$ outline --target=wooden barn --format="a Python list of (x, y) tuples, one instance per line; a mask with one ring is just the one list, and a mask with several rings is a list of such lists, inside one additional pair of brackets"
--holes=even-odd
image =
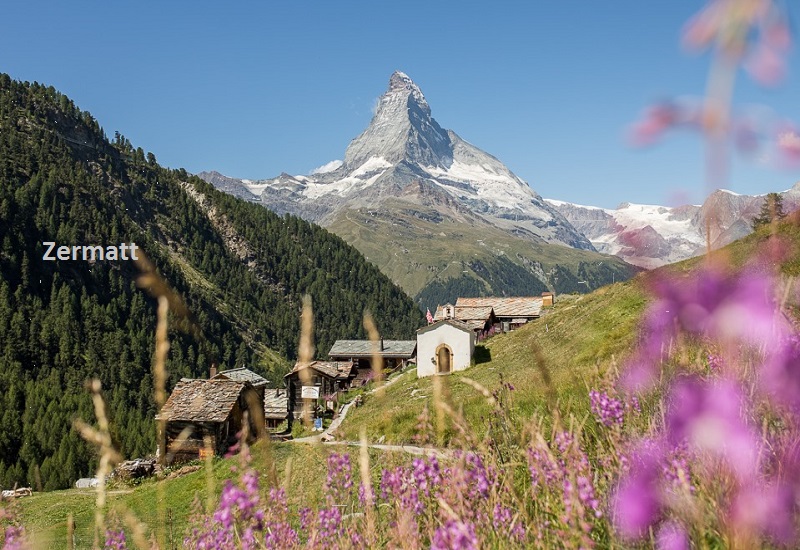
[(264, 416), (267, 429), (274, 430), (278, 428), (287, 420), (289, 408), (288, 407), (288, 393), (286, 389), (266, 389), (264, 397)]
[[(541, 297), (484, 297), (480, 298), (458, 298), (455, 307), (455, 311), (478, 311), (478, 308), (492, 308), (491, 320), (496, 332), (506, 332), (516, 329), (530, 321), (540, 317), (543, 300)], [(459, 320), (467, 320), (463, 318)]]
[(204, 437), (209, 436), (214, 454), (223, 455), (237, 442), (237, 434), (242, 431), (245, 410), (249, 413), (249, 432), (251, 441), (264, 432), (263, 401), (259, 399), (258, 392), (248, 383), (225, 379), (182, 379), (175, 387), (156, 419), (165, 423), (163, 433), (159, 421), (159, 459), (166, 464), (198, 459), (205, 448)]
[(356, 370), (356, 385), (362, 380), (366, 380), (372, 370), (372, 362), (376, 354), (382, 358), (384, 371), (390, 371), (403, 368), (416, 357), (416, 350), (417, 344), (416, 340), (410, 341), (380, 339), (376, 344), (369, 340), (337, 340), (332, 347), (328, 355), (332, 361), (348, 361), (353, 363)]

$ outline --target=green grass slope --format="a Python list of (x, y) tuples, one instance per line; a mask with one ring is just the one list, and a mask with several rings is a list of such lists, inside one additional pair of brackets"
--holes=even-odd
[[(511, 333), (494, 336), (477, 348), (473, 365), (465, 371), (442, 378), (454, 408), (462, 407), (465, 418), (478, 433), (485, 433), (490, 409), (484, 397), (463, 379), (468, 377), (493, 392), (499, 389), (503, 380), (516, 388), (512, 393), (514, 411), (522, 423), (533, 415), (549, 417), (548, 391), (551, 387), (561, 413), (569, 411), (582, 413), (588, 411), (588, 390), (606, 370), (616, 368), (631, 350), (637, 338), (640, 319), (648, 300), (646, 284), (649, 277), (665, 274), (685, 276), (710, 260), (706, 255), (667, 266), (625, 282), (606, 286), (586, 295), (563, 295), (557, 297), (555, 307), (540, 318)], [(383, 399), (368, 395), (363, 406), (352, 410), (340, 428), (341, 436), (346, 439), (357, 438), (360, 428), (365, 427), (370, 438), (385, 436), (387, 443), (408, 443), (413, 441), (418, 418), (426, 406), (433, 412), (433, 378), (417, 379), (415, 370), (403, 374), (403, 379), (388, 387)], [(710, 261), (736, 269), (754, 263), (761, 269), (778, 269), (784, 276), (795, 277), (800, 275), (800, 212), (775, 227), (768, 226), (712, 254)]]
[[(470, 428), (479, 436), (485, 434), (491, 411), (486, 400), (465, 378), (476, 381), (490, 391), (498, 390), (502, 382), (514, 385), (507, 404), (512, 410), (511, 417), (523, 423), (534, 415), (546, 420), (552, 417), (551, 402), (565, 415), (573, 412), (578, 419), (589, 412), (587, 390), (605, 370), (624, 360), (635, 342), (639, 320), (647, 304), (646, 275), (633, 280), (604, 287), (588, 295), (565, 295), (558, 298), (555, 308), (538, 320), (512, 333), (496, 336), (478, 348), (475, 365), (463, 372), (439, 379), (446, 383), (445, 393), (455, 409), (461, 409)], [(362, 427), (371, 442), (383, 436), (386, 443), (413, 443), (418, 418), (427, 404), (433, 417), (433, 378), (417, 379), (414, 370), (404, 373), (385, 389), (385, 396), (366, 395), (363, 406), (351, 409), (340, 431), (341, 439), (358, 440)], [(204, 504), (208, 495), (207, 473), (204, 469), (188, 475), (159, 482), (149, 481), (133, 488), (111, 490), (108, 511), (128, 509), (148, 527), (146, 533), (163, 537), (171, 544), (179, 544), (196, 500)], [(287, 443), (271, 445), (269, 456), (261, 444), (253, 448), (253, 465), (267, 480), (270, 469), (276, 473), (277, 482), (286, 488), (292, 510), (319, 503), (326, 474), (326, 456), (332, 452), (356, 452), (355, 448)], [(60, 546), (65, 539), (67, 515), (75, 518), (78, 547), (91, 545), (95, 495), (93, 491), (69, 490), (35, 494), (18, 502), (22, 520), (41, 548)], [(776, 248), (771, 229), (766, 228), (714, 254), (736, 268)], [(788, 276), (800, 274), (800, 226), (792, 222), (779, 226), (781, 269)], [(370, 450), (371, 472), (375, 480), (380, 470), (409, 460), (404, 453)], [(215, 461), (213, 468), (213, 495), (218, 495), (224, 480), (234, 475), (231, 469), (239, 464), (238, 457)], [(707, 258), (697, 258), (661, 269), (681, 276), (697, 268)], [(454, 433), (446, 430), (444, 445)]]
[(543, 291), (554, 289), (558, 292), (583, 292), (617, 281), (627, 280), (640, 270), (615, 257), (543, 242), (535, 242), (529, 237), (517, 237), (484, 223), (477, 225), (441, 213), (436, 208), (423, 206), (397, 199), (385, 200), (379, 209), (348, 210), (340, 213), (328, 228), (354, 246), (418, 302), (423, 309), (452, 301), (459, 295), (537, 295)]
[[(524, 420), (535, 413), (548, 414), (548, 392), (552, 390), (561, 410), (582, 410), (588, 408), (587, 385), (596, 375), (598, 367), (604, 370), (628, 352), (635, 340), (637, 324), (646, 302), (645, 295), (637, 281), (609, 285), (588, 295), (566, 295), (557, 299), (556, 307), (537, 320), (512, 333), (495, 336), (477, 347), (473, 366), (466, 370), (441, 379), (448, 387), (451, 402), (455, 408), (461, 407), (466, 419), (479, 434), (484, 433), (490, 409), (485, 398), (463, 379), (468, 377), (493, 392), (499, 388), (502, 382), (509, 383), (515, 388), (511, 393), (515, 415)], [(426, 406), (433, 412), (433, 378), (417, 379), (415, 370), (403, 374), (403, 379), (389, 386), (383, 399), (373, 395), (367, 396), (363, 406), (351, 410), (340, 429), (343, 439), (355, 439), (363, 425), (371, 439), (385, 435), (387, 443), (409, 443), (413, 441), (418, 418)]]
[[(205, 464), (200, 469), (188, 474), (159, 481), (149, 480), (135, 486), (110, 486), (108, 492), (105, 514), (112, 524), (116, 520), (130, 535), (131, 529), (122, 522), (127, 510), (143, 525), (146, 537), (166, 541), (165, 548), (176, 548), (180, 546), (192, 516), (199, 506), (204, 510), (209, 492), (209, 476)], [(327, 468), (326, 462), (328, 454), (345, 451), (342, 447), (288, 443), (271, 444), (267, 450), (263, 442), (252, 447), (252, 467), (261, 474), (261, 488), (268, 487), (271, 471), (276, 483), (285, 488), (290, 509), (315, 506), (322, 501)], [(16, 502), (20, 517), (36, 548), (53, 548), (66, 547), (68, 516), (72, 516), (75, 527), (75, 548), (91, 548), (94, 534), (96, 493), (94, 489), (71, 489), (34, 494)], [(240, 456), (226, 459), (217, 459), (213, 462), (211, 480), (212, 496), (216, 505), (225, 480), (235, 478), (241, 470)], [(369, 450), (372, 478), (377, 479), (382, 468), (401, 463), (408, 456), (403, 453)], [(352, 453), (358, 449), (348, 449)]]
[[(606, 366), (629, 349), (635, 334), (636, 322), (643, 309), (645, 298), (637, 283), (630, 282), (607, 287), (585, 296), (564, 295), (550, 314), (518, 331), (495, 337), (477, 352), (478, 364), (464, 372), (443, 378), (452, 403), (463, 410), (465, 418), (478, 435), (484, 434), (490, 410), (485, 398), (461, 380), (467, 376), (493, 391), (502, 380), (513, 385), (512, 406), (516, 417), (527, 418), (535, 413), (548, 415), (547, 386), (543, 380), (540, 359), (547, 369), (561, 409), (574, 411), (588, 408), (585, 381), (594, 377), (597, 365)], [(166, 537), (169, 544), (179, 544), (193, 510), (194, 501), (205, 503), (208, 492), (207, 473), (202, 470), (174, 479), (147, 482), (132, 488), (111, 488), (108, 511), (130, 510), (147, 528), (149, 535)], [(340, 430), (342, 437), (352, 441), (358, 440), (361, 427), (365, 427), (369, 440), (374, 441), (384, 435), (386, 443), (413, 443), (417, 419), (426, 403), (432, 409), (432, 378), (418, 380), (414, 371), (409, 371), (388, 387), (384, 397), (368, 395), (362, 407), (352, 409)], [(21, 518), (39, 547), (54, 547), (66, 540), (66, 519), (71, 513), (76, 523), (76, 541), (78, 548), (91, 545), (95, 496), (94, 490), (73, 490), (37, 494), (19, 501)], [(278, 482), (287, 487), (290, 507), (294, 510), (319, 503), (326, 474), (326, 456), (332, 452), (344, 452), (344, 447), (283, 443), (270, 446), (270, 460), (260, 445), (254, 448), (252, 465), (266, 476), (272, 461)], [(376, 479), (380, 470), (409, 460), (404, 453), (370, 450), (371, 468)], [(218, 496), (224, 480), (233, 476), (231, 468), (239, 464), (238, 457), (215, 461), (213, 468), (214, 494)]]

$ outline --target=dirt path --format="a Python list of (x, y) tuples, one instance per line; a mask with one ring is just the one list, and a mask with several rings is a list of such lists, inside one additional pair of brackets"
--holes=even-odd
[[(429, 447), (424, 447), (409, 445), (367, 444), (369, 448), (387, 451), (403, 452), (414, 455), (429, 456), (435, 456), (438, 458), (447, 458), (453, 454), (448, 450)], [(360, 442), (342, 441), (328, 441), (321, 444), (333, 446), (340, 446), (361, 447)]]

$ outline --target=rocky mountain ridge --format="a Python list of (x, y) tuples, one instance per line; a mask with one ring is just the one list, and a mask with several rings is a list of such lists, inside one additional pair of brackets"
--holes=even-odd
[[(581, 205), (550, 199), (545, 200), (560, 212), (582, 233), (589, 239), (598, 251), (625, 259), (629, 263), (649, 269), (702, 254), (709, 244), (714, 250), (752, 233), (752, 221), (759, 213), (765, 197), (738, 194), (727, 190), (717, 190), (708, 197), (702, 205), (685, 205), (677, 207), (623, 203), (614, 210)], [(800, 207), (800, 181), (794, 187), (780, 193), (783, 198), (784, 209), (787, 213)]]

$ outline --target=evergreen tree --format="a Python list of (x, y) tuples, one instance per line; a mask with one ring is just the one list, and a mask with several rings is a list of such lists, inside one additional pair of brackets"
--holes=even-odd
[(772, 192), (774, 193), (768, 193), (763, 202), (761, 208), (759, 215), (754, 218), (752, 224), (753, 229), (755, 230), (762, 226), (784, 218), (785, 214), (783, 208), (783, 198), (780, 194)]

